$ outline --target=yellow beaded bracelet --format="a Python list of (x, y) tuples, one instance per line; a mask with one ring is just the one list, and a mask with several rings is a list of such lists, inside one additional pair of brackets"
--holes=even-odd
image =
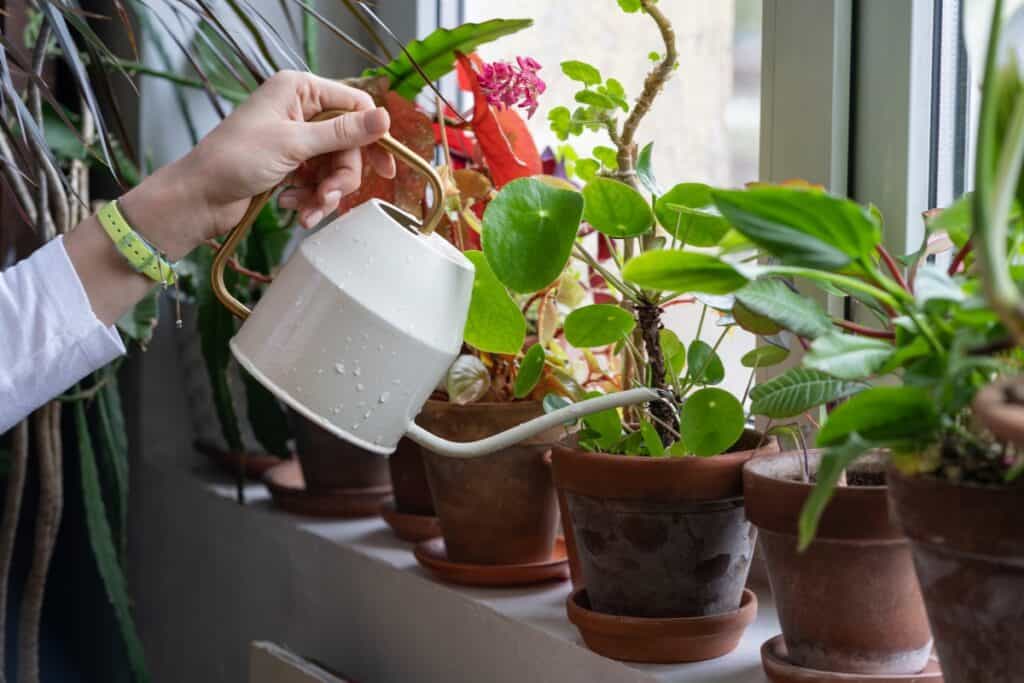
[(158, 283), (167, 285), (175, 283), (177, 277), (172, 265), (152, 246), (136, 232), (132, 229), (122, 214), (115, 200), (104, 205), (97, 214), (98, 220), (118, 250), (135, 270), (147, 276)]

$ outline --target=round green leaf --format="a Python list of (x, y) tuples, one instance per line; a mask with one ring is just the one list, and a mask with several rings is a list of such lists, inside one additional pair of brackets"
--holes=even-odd
[(619, 238), (637, 236), (648, 232), (652, 226), (653, 218), (650, 207), (641, 194), (626, 184), (607, 178), (596, 177), (587, 184), (582, 192), (585, 201), (583, 218), (597, 230), (611, 237)]
[(669, 377), (674, 378), (680, 376), (686, 364), (686, 348), (675, 333), (667, 329), (662, 329), (659, 333), (659, 337), (666, 370)]
[(583, 198), (579, 193), (555, 187), (536, 178), (521, 178), (508, 183), (488, 205), (483, 217), (482, 240), (484, 254), (498, 279), (512, 290), (522, 293), (530, 293), (544, 288), (558, 278), (567, 263), (578, 230), (583, 208)]
[[(583, 417), (584, 426), (596, 433), (595, 444), (602, 450), (610, 450), (620, 441), (622, 430), (621, 418), (617, 409), (609, 409)], [(603, 395), (597, 392), (588, 392), (585, 398), (592, 398)]]
[(499, 282), (483, 253), (478, 251), (468, 251), (464, 254), (474, 265), (476, 269), (470, 307), (464, 331), (464, 339), (471, 346), (482, 351), (512, 355), (518, 353), (524, 343), (526, 332), (526, 321), (519, 307), (512, 299), (503, 285)]
[(716, 294), (728, 294), (745, 285), (748, 281), (733, 266), (711, 255), (673, 250), (657, 250), (644, 253), (626, 263), (623, 270), (623, 278), (646, 289), (676, 292)]
[(567, 342), (578, 348), (586, 348), (606, 346), (625, 338), (634, 329), (635, 323), (633, 316), (618, 306), (611, 304), (595, 304), (572, 311), (566, 318), (564, 324), (564, 331)]
[(741, 364), (745, 367), (752, 368), (756, 367), (761, 368), (773, 366), (782, 362), (789, 356), (789, 350), (772, 344), (764, 344), (745, 354), (741, 359)]
[(694, 340), (689, 347), (687, 360), (689, 368), (688, 375), (693, 382), (697, 384), (710, 385), (717, 384), (724, 380), (725, 374), (724, 366), (716, 351), (703, 340)]
[(743, 408), (739, 401), (727, 391), (715, 388), (706, 388), (693, 393), (683, 404), (680, 414), (680, 431), (682, 439), (688, 451), (698, 456), (710, 456), (723, 453), (737, 441), (743, 433), (745, 422)]
[(530, 347), (519, 366), (514, 385), (514, 397), (521, 398), (527, 396), (534, 388), (539, 380), (544, 366), (545, 354), (543, 346), (538, 343)]
[(737, 300), (732, 309), (732, 315), (736, 323), (742, 328), (752, 333), (760, 335), (771, 335), (779, 333), (783, 328), (772, 320), (754, 312)]
[(714, 246), (723, 238), (730, 229), (730, 225), (718, 212), (713, 205), (710, 186), (699, 183), (680, 183), (658, 198), (655, 204), (655, 212), (659, 223), (667, 230), (685, 243), (703, 247)]

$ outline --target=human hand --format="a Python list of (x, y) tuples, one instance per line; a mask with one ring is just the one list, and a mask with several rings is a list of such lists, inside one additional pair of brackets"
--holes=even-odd
[[(182, 159), (160, 170), (121, 199), (122, 209), (135, 228), (174, 260), (187, 253), (204, 240), (224, 233), (239, 221), (252, 197), (285, 181), (291, 186), (278, 197), (280, 207), (298, 210), (300, 223), (311, 228), (337, 207), (341, 198), (357, 189), (362, 177), (361, 147), (370, 145), (387, 131), (391, 122), (385, 109), (376, 108), (371, 97), (363, 91), (310, 74), (285, 71), (269, 79)], [(380, 147), (369, 147), (368, 159), (378, 174), (391, 178), (395, 172), (394, 158)], [(344, 110), (352, 112), (324, 122), (308, 123), (308, 119), (325, 110)]]

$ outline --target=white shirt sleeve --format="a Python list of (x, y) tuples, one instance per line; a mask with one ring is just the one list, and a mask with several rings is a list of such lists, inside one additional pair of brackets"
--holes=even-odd
[(0, 273), (0, 433), (5, 432), (32, 411), (126, 351), (116, 328), (104, 326), (95, 316), (83, 286), (66, 252), (62, 238), (58, 237), (36, 251), (32, 255)]

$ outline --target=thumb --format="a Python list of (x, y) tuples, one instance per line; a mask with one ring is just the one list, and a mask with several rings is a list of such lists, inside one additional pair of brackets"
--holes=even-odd
[(308, 157), (365, 146), (377, 141), (390, 128), (390, 117), (385, 109), (379, 107), (371, 110), (349, 112), (327, 121), (303, 124), (305, 131), (305, 150)]

